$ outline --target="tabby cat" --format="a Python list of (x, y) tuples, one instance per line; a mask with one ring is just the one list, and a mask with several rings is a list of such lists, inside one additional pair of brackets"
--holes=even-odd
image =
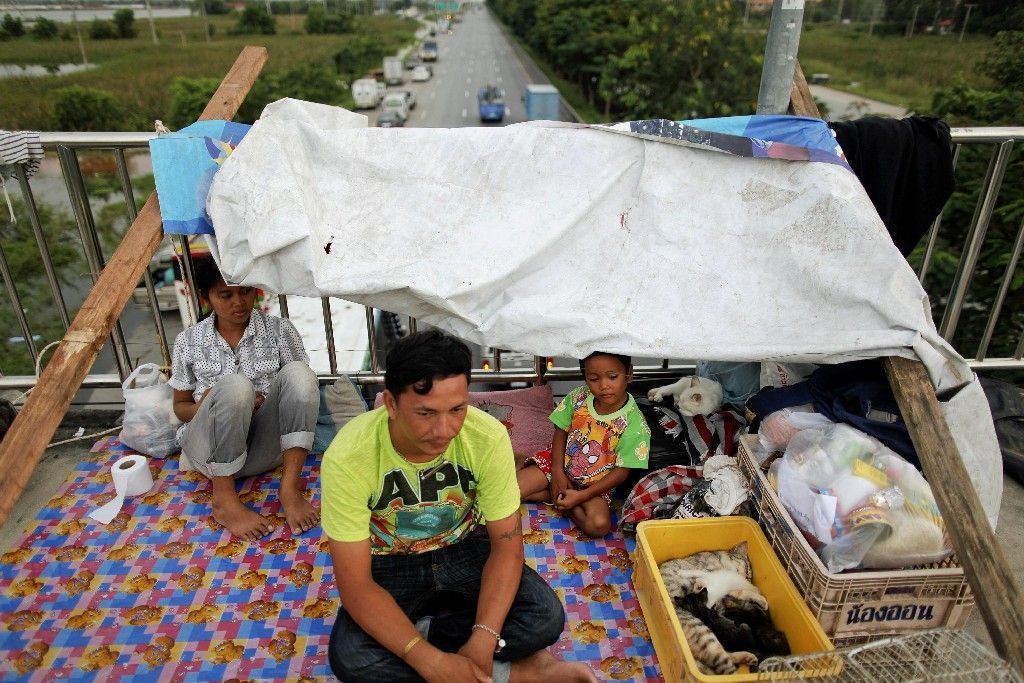
[(735, 598), (729, 595), (713, 607), (708, 606), (707, 597), (702, 591), (690, 595), (674, 598), (675, 604), (698, 618), (709, 627), (727, 651), (747, 651), (753, 653), (759, 661), (771, 656), (785, 656), (791, 653), (785, 634), (774, 627), (768, 613), (759, 602)]
[(748, 582), (752, 581), (752, 573), (748, 557), (746, 541), (727, 551), (709, 551), (699, 552), (680, 559), (669, 560), (658, 566), (666, 587), (668, 594), (672, 596), (681, 596), (695, 591), (694, 586), (695, 581), (706, 573), (727, 570), (736, 573)]
[[(745, 541), (727, 551), (708, 551), (696, 553), (684, 558), (665, 561), (659, 568), (668, 593), (673, 599), (676, 612), (691, 650), (700, 667), (707, 673), (718, 675), (734, 673), (739, 665), (756, 666), (759, 658), (753, 651), (773, 651), (777, 648), (778, 638), (767, 630), (774, 631), (767, 616), (767, 600), (751, 582), (752, 574)], [(771, 644), (767, 650), (756, 643), (762, 633)], [(749, 615), (757, 626), (758, 634), (754, 634), (754, 626), (744, 622), (744, 615)]]
[(716, 634), (698, 617), (676, 604), (675, 611), (692, 654), (705, 674), (722, 675), (735, 673), (738, 667), (744, 665), (752, 667), (757, 666), (758, 660), (754, 654), (745, 651), (729, 652), (725, 649)]

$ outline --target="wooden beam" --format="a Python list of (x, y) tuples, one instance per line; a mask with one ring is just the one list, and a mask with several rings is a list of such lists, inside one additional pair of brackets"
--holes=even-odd
[[(1002, 549), (988, 521), (943, 414), (930, 379), (921, 361), (887, 356), (882, 363), (926, 476), (931, 486), (953, 544), (997, 652), (1019, 672), (1024, 673), (1024, 600)], [(798, 63), (795, 72), (790, 111), (797, 115), (821, 118)]]
[(797, 59), (794, 72), (794, 81), (791, 93), (791, 97), (789, 113), (800, 116), (804, 116), (816, 118), (821, 118), (820, 112), (810, 91), (804, 74)]
[(943, 519), (997, 652), (1019, 671), (1024, 672), (1024, 601), (1002, 549), (988, 521), (945, 419), (926, 370), (920, 361), (888, 356), (883, 364), (927, 479), (930, 484)]
[[(92, 365), (163, 238), (162, 225), (157, 197), (154, 191), (130, 227), (85, 300), (63, 339), (0, 445), (0, 526), (5, 522)], [(232, 119), (268, 58), (267, 49), (248, 45), (241, 52), (201, 116), (201, 120)]]

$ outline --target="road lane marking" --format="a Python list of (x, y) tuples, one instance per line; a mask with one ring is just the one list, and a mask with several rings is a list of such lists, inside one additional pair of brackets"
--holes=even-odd
[(462, 111), (462, 117), (463, 119), (467, 118), (467, 109), (464, 108)]
[(464, 97), (467, 98), (469, 97), (469, 91), (467, 90), (468, 91), (464, 91)]

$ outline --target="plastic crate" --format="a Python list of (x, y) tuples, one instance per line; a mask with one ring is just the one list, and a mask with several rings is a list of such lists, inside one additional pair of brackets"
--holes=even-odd
[(785, 633), (794, 654), (806, 654), (833, 650), (828, 638), (802, 601), (797, 590), (774, 554), (764, 534), (754, 521), (744, 516), (700, 519), (644, 521), (638, 525), (633, 580), (635, 591), (646, 621), (665, 681), (704, 681), (725, 682), (762, 680), (758, 673), (739, 673), (727, 675), (708, 675), (700, 671), (691, 653), (658, 569), (658, 564), (700, 551), (729, 549), (743, 541), (747, 542), (754, 583), (767, 598), (774, 625)]
[(817, 618), (827, 634), (839, 645), (861, 642), (884, 636), (895, 635), (938, 627), (960, 628), (967, 622), (974, 605), (974, 599), (963, 570), (953, 557), (936, 564), (900, 570), (862, 570), (831, 574), (803, 536), (752, 456), (752, 449), (757, 440), (756, 435), (741, 436), (738, 459), (740, 467), (750, 486), (752, 498), (760, 523), (772, 546), (811, 611)]

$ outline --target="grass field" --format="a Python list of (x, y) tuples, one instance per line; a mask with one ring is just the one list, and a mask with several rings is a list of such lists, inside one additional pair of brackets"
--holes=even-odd
[(830, 87), (920, 111), (928, 111), (935, 90), (951, 86), (959, 75), (968, 83), (984, 89), (990, 85), (988, 79), (975, 73), (975, 66), (992, 44), (991, 37), (965, 35), (963, 42), (958, 42), (958, 35), (935, 36), (922, 35), (907, 39), (901, 36), (868, 36), (864, 27), (827, 27), (816, 25), (805, 27), (800, 43), (799, 58), (805, 74), (826, 73), (831, 75)]
[[(166, 119), (170, 103), (169, 86), (176, 77), (222, 77), (245, 45), (266, 46), (270, 57), (263, 73), (270, 73), (304, 63), (317, 62), (333, 66), (332, 57), (353, 34), (335, 35), (308, 35), (302, 29), (303, 16), (278, 16), (276, 35), (231, 36), (226, 33), (236, 23), (233, 16), (210, 16), (214, 36), (208, 43), (204, 37), (204, 25), (200, 16), (156, 20), (160, 44), (153, 45), (148, 23), (137, 13), (135, 25), (139, 36), (129, 40), (84, 40), (88, 61), (97, 65), (94, 69), (70, 75), (33, 78), (0, 79), (0, 128), (18, 130), (52, 130), (53, 91), (73, 84), (112, 92), (136, 117), (135, 125), (150, 129), (153, 119)], [(54, 66), (83, 61), (76, 40), (38, 41), (28, 36), (0, 43), (0, 64), (38, 64)], [(416, 23), (391, 16), (376, 17), (357, 17), (357, 31), (400, 46), (404, 40), (411, 40)]]

